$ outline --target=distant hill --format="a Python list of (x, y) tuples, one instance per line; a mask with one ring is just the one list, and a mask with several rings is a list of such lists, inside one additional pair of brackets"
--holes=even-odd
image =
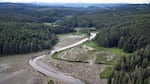
[[(84, 8), (105, 8), (116, 7), (129, 5), (133, 6), (138, 5), (139, 7), (139, 4), (123, 4), (119, 3), (113, 4), (109, 3), (111, 4), (98, 4), (84, 3), (13, 3), (5, 2), (1, 2), (0, 5), (0, 7), (4, 7), (2, 6), (6, 7), (10, 6), (8, 7), (31, 7), (42, 6), (57, 7), (68, 7), (81, 8), (81, 7)], [(144, 5), (146, 4), (142, 4), (140, 5)], [(147, 5), (149, 5), (148, 3)]]
[(126, 5), (124, 4), (97, 4), (83, 3), (33, 3), (40, 6), (57, 6), (70, 7), (81, 7), (85, 8), (92, 7), (97, 7), (101, 8), (110, 7), (114, 7), (122, 5)]

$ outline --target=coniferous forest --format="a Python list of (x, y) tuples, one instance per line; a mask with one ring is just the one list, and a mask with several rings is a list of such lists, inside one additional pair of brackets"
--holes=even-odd
[[(72, 32), (74, 31), (73, 28), (68, 27), (59, 25), (55, 26), (49, 25), (45, 25), (42, 23), (50, 23), (55, 22), (59, 20), (61, 20), (66, 16), (72, 14), (72, 10), (56, 8), (44, 7), (37, 6), (29, 4), (5, 3), (0, 3), (0, 55), (13, 54), (17, 54), (33, 52), (38, 51), (44, 49), (50, 49), (57, 43), (58, 39), (56, 36), (56, 34), (58, 34)], [(61, 13), (61, 14), (58, 13), (62, 12)]]
[[(93, 41), (95, 41), (98, 46), (103, 47), (109, 48), (116, 47), (121, 49), (125, 52), (130, 53), (134, 53), (130, 56), (122, 56), (118, 62), (114, 65), (113, 70), (111, 74), (108, 78), (108, 84), (150, 84), (150, 4), (128, 4), (120, 5), (113, 7), (104, 8), (91, 6), (86, 8), (82, 7), (63, 7), (39, 6), (34, 4), (8, 3), (0, 3), (0, 55), (28, 53), (38, 51), (45, 49), (50, 49), (60, 40), (57, 38), (57, 34), (60, 34), (74, 32), (76, 28), (89, 28), (94, 27), (98, 33), (96, 37)], [(48, 23), (49, 25), (44, 24)]]

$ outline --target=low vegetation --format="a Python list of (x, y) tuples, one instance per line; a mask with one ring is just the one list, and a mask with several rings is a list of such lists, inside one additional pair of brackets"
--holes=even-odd
[(49, 80), (48, 83), (49, 84), (55, 84), (53, 80)]
[(102, 73), (100, 73), (100, 77), (101, 79), (105, 79), (109, 77), (112, 73), (113, 71), (113, 67), (106, 67)]
[[(87, 42), (86, 44), (94, 48), (96, 52), (97, 51), (102, 51), (102, 53), (97, 54), (97, 58), (95, 62), (95, 63), (100, 64), (111, 64), (112, 65), (113, 64), (114, 65), (118, 59), (122, 56), (128, 56), (132, 54), (133, 53), (126, 53), (122, 51), (124, 50), (114, 47), (116, 48), (107, 48), (98, 46), (96, 42), (94, 41), (89, 41), (91, 42)], [(110, 59), (112, 60), (109, 60)]]
[[(83, 54), (82, 56), (78, 56), (78, 58), (63, 58), (61, 57), (62, 53), (64, 53), (70, 50), (71, 49), (69, 49), (62, 51), (54, 54), (53, 56), (52, 54), (52, 58), (59, 60), (70, 62), (83, 63), (87, 63), (89, 62), (84, 60), (88, 58), (87, 57), (83, 57)], [(72, 55), (71, 57), (73, 57)], [(69, 54), (69, 56), (70, 56), (70, 55)]]

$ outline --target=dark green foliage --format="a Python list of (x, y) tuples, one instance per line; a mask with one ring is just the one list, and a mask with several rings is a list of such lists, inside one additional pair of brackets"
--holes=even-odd
[(49, 80), (48, 83), (49, 84), (54, 84), (54, 81), (53, 80)]
[[(133, 13), (133, 15), (126, 15), (122, 16), (123, 17), (118, 20), (120, 21), (115, 21), (114, 19), (113, 23), (117, 23), (117, 25), (113, 25), (108, 28), (103, 28), (97, 36), (95, 40), (100, 46), (109, 47), (117, 47), (121, 48), (126, 52), (132, 52), (137, 50), (141, 48), (147, 46), (145, 45), (150, 44), (150, 32), (149, 34), (150, 30), (150, 23), (149, 25), (150, 19), (149, 20), (150, 16), (150, 14), (149, 13), (143, 14), (146, 10), (141, 11), (143, 12), (136, 14), (136, 17)], [(130, 9), (128, 12), (125, 12), (126, 14), (130, 13)], [(117, 16), (115, 16), (118, 18), (121, 16)], [(112, 23), (111, 21), (110, 23)]]
[(57, 7), (41, 6), (29, 4), (13, 3), (0, 3), (0, 22), (36, 22), (40, 23), (49, 22), (55, 22), (59, 20), (63, 20), (65, 18), (71, 16), (78, 15), (84, 12), (85, 11), (80, 11), (75, 9), (77, 8), (73, 8)]
[(62, 26), (55, 26), (57, 27), (51, 26), (47, 26), (52, 33), (59, 34), (72, 32), (76, 32), (75, 31), (73, 28)]
[(43, 7), (37, 6), (30, 4), (11, 3), (0, 3), (0, 55), (9, 54), (27, 53), (37, 51), (44, 49), (51, 49), (56, 42), (57, 42), (57, 37), (54, 35), (56, 34), (72, 32), (74, 31), (74, 29), (69, 27), (62, 26), (58, 26), (56, 27), (43, 25), (44, 22), (48, 23), (49, 22), (58, 22), (70, 14), (73, 15), (74, 11), (73, 13), (72, 10), (68, 10), (67, 8), (63, 8), (61, 9), (58, 7)]
[(9, 54), (26, 53), (36, 51), (44, 49), (48, 49), (52, 48), (53, 45), (56, 44), (57, 40), (57, 37), (53, 34), (51, 32), (48, 28), (43, 25), (34, 23), (18, 23), (6, 22), (4, 23), (0, 23), (0, 54)]
[[(68, 18), (66, 19), (62, 22), (59, 24), (71, 27), (96, 27), (98, 29), (107, 28), (111, 28), (109, 27), (115, 26), (119, 24), (120, 24), (124, 23), (123, 24), (122, 26), (126, 25), (126, 26), (130, 25), (129, 26), (133, 24), (134, 23), (136, 22), (133, 22), (139, 19), (142, 21), (144, 21), (144, 18), (149, 18), (150, 6), (148, 5), (135, 5), (131, 4), (133, 5), (125, 5), (115, 8), (104, 9), (100, 9), (98, 8), (92, 11), (89, 11), (89, 9), (87, 14), (85, 11), (85, 14), (76, 16), (68, 19)], [(141, 17), (142, 16), (144, 17)], [(125, 23), (127, 24), (124, 24)]]
[(135, 53), (133, 56), (127, 57), (122, 57), (115, 67), (113, 73), (109, 76), (108, 80), (108, 84), (149, 84), (150, 75), (149, 70), (150, 72), (150, 46), (145, 46), (147, 47), (143, 48)]
[(144, 47), (148, 44), (150, 44), (150, 37), (149, 39), (150, 33), (149, 35), (150, 29), (150, 24), (148, 23), (150, 20), (146, 19), (144, 19), (146, 20), (139, 23), (138, 24), (138, 20), (137, 19), (137, 23), (131, 25), (126, 27), (127, 26), (122, 26), (122, 24), (117, 26), (113, 26), (113, 27), (109, 29), (105, 29), (101, 30), (99, 34), (97, 35), (95, 40), (100, 46), (109, 47), (117, 47), (121, 48), (126, 52), (132, 52)]

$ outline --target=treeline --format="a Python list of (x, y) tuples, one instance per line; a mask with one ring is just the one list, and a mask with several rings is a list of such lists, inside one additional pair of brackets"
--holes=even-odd
[(109, 76), (108, 80), (108, 84), (149, 84), (150, 82), (150, 66), (149, 68), (150, 64), (150, 45), (146, 46), (145, 48), (143, 48), (136, 52), (137, 53), (132, 56), (128, 57), (122, 57), (119, 62), (115, 65), (113, 73)]
[(144, 47), (148, 45), (149, 43), (150, 45), (150, 37), (149, 39), (150, 33), (149, 35), (150, 30), (150, 26), (148, 22), (144, 21), (144, 22), (137, 23), (130, 26), (128, 26), (124, 24), (124, 28), (123, 26), (115, 26), (114, 28), (106, 29), (101, 30), (99, 34), (96, 36), (95, 40), (99, 46), (108, 47), (117, 47), (121, 48), (126, 52), (132, 52)]
[(44, 49), (51, 49), (54, 44), (56, 44), (57, 40), (57, 38), (55, 34), (52, 34), (50, 29), (41, 24), (33, 23), (21, 23), (13, 22), (15, 23), (3, 22), (5, 23), (0, 23), (0, 55), (5, 54), (14, 54), (27, 53), (37, 51)]
[(62, 26), (47, 26), (52, 33), (59, 34), (72, 32), (76, 32), (75, 31), (73, 28)]
[(55, 7), (41, 6), (29, 4), (13, 3), (0, 3), (0, 22), (34, 22), (38, 23), (51, 22), (55, 22), (59, 20), (63, 20), (65, 18), (69, 16), (73, 16), (78, 15), (83, 13), (83, 11), (78, 10), (75, 8), (71, 8), (59, 7)]
[[(59, 24), (64, 25), (70, 27), (94, 27), (98, 29), (107, 28), (111, 28), (109, 27), (115, 26), (122, 23), (129, 23), (134, 21), (135, 20), (145, 18), (149, 18), (149, 16), (148, 16), (150, 11), (148, 10), (150, 10), (150, 6), (149, 4), (147, 5), (143, 4), (145, 5), (140, 4), (142, 5), (137, 4), (139, 5), (135, 5), (131, 4), (133, 5), (125, 5), (114, 8), (102, 9), (101, 8), (93, 9), (93, 11), (90, 11), (82, 15), (77, 15), (71, 18), (67, 18)], [(142, 16), (144, 17), (141, 17)]]

